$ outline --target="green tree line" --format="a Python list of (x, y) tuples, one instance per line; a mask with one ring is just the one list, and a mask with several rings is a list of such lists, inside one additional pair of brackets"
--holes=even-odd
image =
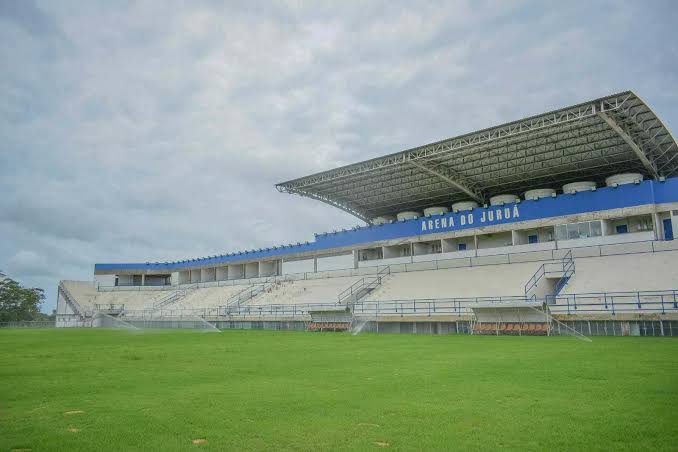
[(43, 289), (22, 287), (20, 283), (0, 272), (0, 322), (23, 321), (49, 320), (54, 317), (40, 312), (40, 308), (45, 298)]

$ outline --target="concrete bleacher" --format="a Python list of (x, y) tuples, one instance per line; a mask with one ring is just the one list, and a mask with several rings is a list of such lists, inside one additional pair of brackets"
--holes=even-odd
[(338, 295), (353, 284), (363, 278), (362, 276), (353, 276), (349, 277), (341, 277), (305, 280), (285, 281), (278, 282), (269, 289), (254, 297), (245, 304), (249, 305), (286, 304), (334, 303), (338, 302)]
[[(314, 279), (280, 280), (274, 283), (262, 281), (251, 284), (243, 284), (201, 287), (174, 287), (161, 290), (157, 288), (136, 290), (121, 288), (98, 291), (92, 282), (64, 281), (64, 285), (84, 311), (96, 311), (96, 305), (124, 305), (125, 311), (157, 310), (160, 304), (163, 310), (194, 310), (215, 308), (226, 305), (233, 296), (254, 286), (267, 288), (263, 292), (241, 302), (241, 306), (324, 304), (337, 304), (339, 294), (364, 277), (369, 278), (375, 275), (362, 275), (346, 276), (346, 271), (336, 272), (337, 276)], [(578, 312), (606, 312), (613, 308), (610, 293), (614, 292), (614, 309), (619, 311), (635, 309), (653, 312), (664, 307), (661, 303), (671, 301), (671, 295), (661, 295), (657, 303), (657, 294), (618, 294), (622, 292), (651, 291), (668, 291), (678, 287), (678, 251), (662, 251), (587, 257), (575, 257), (576, 272), (561, 291), (555, 302), (554, 312), (570, 312), (576, 303)], [(534, 261), (410, 271), (401, 271), (400, 267), (392, 266), (391, 273), (382, 277), (382, 284), (359, 301), (372, 310), (379, 301), (381, 311), (388, 311), (388, 302), (396, 301), (427, 300), (472, 299), (486, 297), (520, 297), (524, 295), (525, 285), (545, 261)], [(172, 295), (186, 294), (166, 303), (160, 303)], [(598, 295), (605, 292), (609, 295)]]
[(561, 295), (572, 294), (611, 292), (642, 291), (664, 290), (678, 288), (678, 251), (668, 251), (657, 253), (645, 253), (575, 259), (576, 274), (561, 292)]
[(376, 301), (426, 299), (461, 298), (489, 297), (513, 295), (523, 295), (525, 283), (535, 272), (541, 263), (516, 263), (518, 264), (493, 265), (407, 272), (399, 273), (394, 273), (384, 278), (381, 286), (365, 297), (365, 301)]
[(167, 296), (171, 292), (165, 291), (147, 291), (143, 290), (139, 291), (98, 291), (94, 283), (85, 281), (64, 281), (64, 286), (82, 308), (87, 311), (94, 311), (97, 305), (124, 305), (126, 309), (151, 309), (156, 302)]
[(191, 309), (214, 308), (227, 305), (228, 299), (251, 286), (246, 285), (234, 285), (230, 286), (224, 286), (197, 288), (191, 291), (187, 295), (176, 302), (162, 308), (164, 309)]

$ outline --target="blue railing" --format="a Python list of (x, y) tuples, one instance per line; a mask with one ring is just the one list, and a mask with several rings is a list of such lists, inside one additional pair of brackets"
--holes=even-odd
[[(536, 300), (547, 304), (551, 314), (602, 314), (615, 315), (619, 313), (678, 313), (678, 289), (655, 291), (585, 293), (543, 297)], [(529, 301), (526, 296), (503, 296), (497, 297), (392, 300), (384, 301), (360, 301), (352, 305), (353, 314), (359, 316), (404, 316), (471, 315), (474, 305), (490, 303), (518, 303)], [(200, 317), (220, 317), (255, 316), (259, 317), (304, 316), (311, 311), (338, 311), (346, 308), (333, 303), (285, 304), (226, 306), (210, 308), (188, 309), (125, 310), (123, 316), (134, 318), (158, 319), (189, 316)]]
[[(557, 262), (547, 262), (542, 264), (535, 273), (525, 285), (524, 290), (526, 297), (532, 289), (535, 288), (541, 279), (550, 275), (559, 275), (560, 277), (554, 288), (554, 294), (558, 294), (567, 283), (575, 271), (575, 266), (571, 249)], [(533, 296), (532, 299), (537, 298)]]
[(338, 300), (337, 304), (346, 304), (346, 302), (350, 301), (354, 303), (377, 287), (380, 286), (384, 277), (390, 274), (390, 266), (388, 266), (378, 271), (376, 275), (363, 277), (343, 291), (338, 296)]
[(614, 315), (621, 312), (630, 312), (639, 311), (661, 313), (678, 311), (678, 290), (655, 291), (615, 292), (571, 294), (547, 297), (547, 302), (552, 313), (561, 314), (575, 314), (584, 312), (595, 313), (608, 313)]

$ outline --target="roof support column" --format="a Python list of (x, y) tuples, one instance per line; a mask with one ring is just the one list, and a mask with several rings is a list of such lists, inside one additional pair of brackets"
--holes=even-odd
[(600, 112), (596, 113), (628, 144), (651, 175), (657, 180), (659, 176), (654, 164), (650, 161), (645, 153), (626, 132), (619, 125), (615, 120), (604, 112)]
[(484, 201), (480, 190), (474, 188), (471, 182), (467, 180), (462, 176), (450, 168), (440, 165), (436, 167), (426, 163), (413, 160), (409, 160), (408, 163), (446, 182), (452, 186), (465, 193), (474, 200), (483, 203)]

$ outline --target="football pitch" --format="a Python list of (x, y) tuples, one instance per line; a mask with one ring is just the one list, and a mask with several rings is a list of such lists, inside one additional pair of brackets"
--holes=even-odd
[(147, 331), (75, 329), (71, 330), (0, 330), (0, 450), (26, 449), (41, 450), (376, 450), (494, 450), (498, 448), (529, 450), (675, 450), (678, 446), (678, 340), (669, 338), (594, 338), (590, 344), (571, 337), (507, 337), (445, 336), (247, 331), (202, 332), (177, 330)]

